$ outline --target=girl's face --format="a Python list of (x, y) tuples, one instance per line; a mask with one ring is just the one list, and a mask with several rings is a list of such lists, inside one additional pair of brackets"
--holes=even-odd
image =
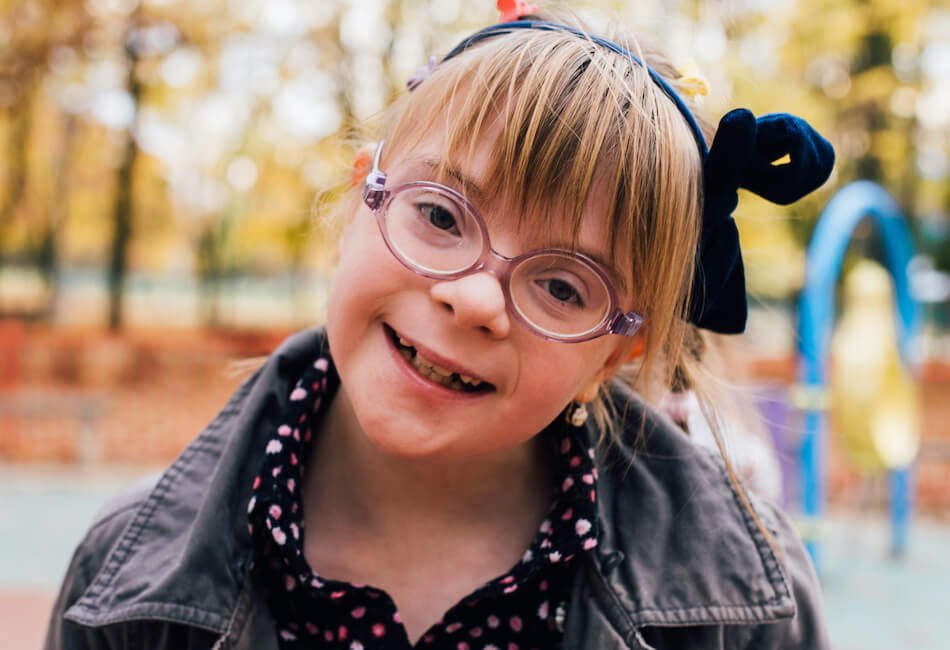
[[(592, 400), (599, 384), (611, 374), (628, 339), (610, 335), (574, 345), (547, 341), (530, 332), (508, 313), (501, 285), (495, 277), (485, 271), (448, 282), (425, 278), (404, 267), (387, 249), (372, 211), (362, 202), (356, 212), (348, 216), (340, 247), (340, 262), (331, 285), (327, 326), (330, 348), (342, 382), (342, 388), (366, 437), (385, 452), (404, 457), (463, 458), (503, 451), (527, 441), (549, 424), (572, 399)], [(509, 257), (550, 245), (564, 246), (570, 241), (568, 229), (543, 238), (518, 236), (504, 207), (493, 202), (491, 191), (480, 182), (488, 167), (491, 139), (467, 163), (452, 161), (459, 175), (465, 178), (468, 194), (486, 220), (493, 248)], [(386, 150), (387, 187), (415, 180), (435, 180), (433, 166), (447, 156), (443, 139), (433, 136), (408, 151)], [(592, 191), (579, 237), (580, 250), (599, 252), (604, 248), (605, 193)], [(459, 389), (459, 383), (429, 379), (435, 373), (445, 375), (450, 371), (484, 382), (477, 390)], [(462, 191), (451, 179), (445, 183)]]

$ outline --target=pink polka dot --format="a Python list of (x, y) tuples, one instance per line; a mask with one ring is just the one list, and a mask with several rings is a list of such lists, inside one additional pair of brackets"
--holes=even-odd
[(564, 438), (561, 444), (560, 450), (562, 454), (566, 454), (570, 450), (571, 442), (569, 438)]
[(573, 509), (571, 508), (567, 508), (567, 509), (563, 514), (561, 518), (566, 521), (567, 520), (571, 519), (573, 516)]
[(356, 619), (360, 619), (364, 616), (366, 612), (366, 608), (363, 606), (361, 606), (356, 608), (351, 611), (351, 616)]
[(328, 630), (324, 632), (324, 637), (327, 641), (331, 641), (334, 639), (334, 635), (332, 631)]
[(591, 490), (590, 495), (591, 503), (596, 502), (596, 494), (595, 490)]
[(582, 477), (583, 482), (589, 485), (593, 485), (594, 481), (594, 477), (592, 474), (588, 473), (589, 474), (584, 474)]
[(260, 476), (256, 476), (254, 480), (252, 489), (256, 490), (259, 488), (261, 481)]
[(402, 624), (402, 619), (400, 614), (398, 611), (394, 613), (393, 618), (394, 622), (399, 623), (397, 624)]
[(512, 593), (517, 590), (518, 586), (517, 584), (513, 584), (506, 587), (503, 591), (503, 593), (508, 594)]
[(479, 626), (475, 626), (468, 632), (473, 638), (477, 638), (481, 637), (483, 633), (483, 629)]
[(597, 539), (589, 538), (584, 541), (583, 546), (584, 550), (590, 550), (596, 547), (598, 543)]
[(289, 491), (292, 492), (295, 490), (295, 481), (292, 477), (291, 479), (288, 479), (286, 484)]
[(296, 581), (294, 577), (287, 575), (289, 576), (285, 576), (285, 589), (288, 591), (292, 591), (296, 586)]
[(331, 598), (333, 599), (337, 599), (341, 598), (345, 595), (345, 591), (337, 591), (331, 593)]
[(539, 586), (539, 590), (542, 591), (546, 591), (548, 584), (547, 580), (542, 580)]
[(547, 601), (544, 601), (538, 608), (537, 612), (538, 616), (541, 620), (546, 620), (548, 616), (549, 612), (549, 605)]
[(305, 625), (306, 630), (307, 629), (308, 633), (312, 635), (316, 635), (317, 634), (319, 630), (318, 629), (314, 624), (310, 622), (306, 622)]
[(514, 576), (509, 575), (502, 579), (501, 578), (501, 583), (504, 584), (509, 584), (513, 583), (515, 579)]
[(518, 644), (512, 642), (508, 644), (507, 650), (520, 650)]
[(290, 401), (299, 401), (303, 399), (307, 396), (307, 391), (300, 387), (294, 389), (290, 395)]
[(383, 637), (386, 632), (385, 626), (381, 623), (377, 623), (372, 626), (372, 631), (373, 635), (379, 638)]
[(435, 638), (433, 634), (429, 633), (424, 636), (422, 640), (423, 642), (428, 644), (433, 642)]
[(520, 632), (523, 628), (523, 623), (521, 618), (517, 616), (513, 616), (509, 621), (509, 624), (512, 630), (516, 632)]
[(348, 631), (346, 627), (342, 625), (338, 627), (338, 639), (342, 641), (346, 639), (348, 635)]
[(271, 517), (275, 519), (281, 518), (282, 510), (279, 505), (274, 504), (270, 506), (268, 512)]
[(460, 642), (456, 645), (457, 650), (469, 650), (470, 648), (469, 644), (463, 641), (464, 642)]
[(291, 435), (292, 431), (291, 427), (285, 424), (280, 426), (277, 431), (278, 435), (282, 437), (286, 437)]
[(487, 623), (488, 627), (494, 629), (499, 627), (500, 621), (498, 617), (491, 614), (487, 619)]
[(566, 492), (573, 486), (574, 482), (571, 477), (567, 477), (562, 484), (562, 492)]
[(581, 463), (581, 459), (579, 456), (575, 456), (571, 458), (570, 463), (570, 467), (574, 468), (578, 467)]
[(446, 632), (450, 634), (457, 632), (462, 627), (461, 623), (456, 622), (451, 624), (446, 627)]

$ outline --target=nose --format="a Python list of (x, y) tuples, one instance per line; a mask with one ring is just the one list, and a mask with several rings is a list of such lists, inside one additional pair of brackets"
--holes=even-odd
[(483, 271), (454, 280), (438, 281), (432, 284), (430, 291), (432, 298), (441, 303), (453, 314), (455, 320), (460, 326), (468, 328), (479, 328), (485, 331), (493, 338), (499, 339), (507, 337), (510, 331), (511, 324), (501, 283), (494, 275)]

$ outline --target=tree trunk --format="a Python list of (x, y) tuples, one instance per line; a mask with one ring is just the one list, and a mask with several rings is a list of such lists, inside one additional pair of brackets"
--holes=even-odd
[(63, 142), (53, 170), (54, 176), (53, 194), (51, 198), (50, 217), (41, 248), (41, 270), (46, 281), (48, 290), (47, 299), (46, 318), (51, 321), (56, 321), (60, 291), (60, 270), (59, 247), (60, 235), (68, 217), (69, 209), (69, 195), (77, 119), (75, 115), (66, 113), (64, 123)]
[[(108, 281), (109, 295), (109, 314), (108, 321), (110, 329), (117, 330), (122, 327), (122, 313), (125, 279), (128, 263), (128, 250), (132, 235), (134, 169), (138, 154), (138, 148), (134, 136), (134, 123), (129, 130), (125, 155), (118, 171), (118, 183), (114, 213), (114, 230), (111, 251)], [(137, 116), (142, 87), (137, 77), (136, 71), (138, 56), (130, 46), (127, 50), (130, 60), (128, 85)]]
[(3, 230), (7, 228), (15, 217), (16, 210), (25, 192), (28, 169), (27, 153), (33, 120), (33, 114), (32, 89), (25, 89), (23, 96), (12, 112), (10, 130), (7, 143), (7, 160), (9, 161), (10, 177), (4, 202), (0, 205), (0, 240), (2, 240)]

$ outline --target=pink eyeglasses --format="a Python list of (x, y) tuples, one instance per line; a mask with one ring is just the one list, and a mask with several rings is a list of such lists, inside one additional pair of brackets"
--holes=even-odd
[(644, 321), (635, 311), (624, 312), (608, 274), (601, 265), (587, 256), (562, 249), (547, 248), (530, 251), (513, 258), (506, 257), (491, 248), (487, 227), (475, 206), (458, 192), (441, 184), (425, 181), (408, 182), (392, 189), (385, 189), (387, 175), (378, 168), (383, 141), (375, 151), (372, 169), (366, 179), (363, 191), (364, 202), (375, 214), (380, 231), (389, 250), (405, 267), (425, 277), (441, 280), (452, 280), (483, 271), (493, 274), (501, 284), (509, 312), (533, 333), (547, 340), (570, 343), (586, 341), (607, 334), (633, 336)]

